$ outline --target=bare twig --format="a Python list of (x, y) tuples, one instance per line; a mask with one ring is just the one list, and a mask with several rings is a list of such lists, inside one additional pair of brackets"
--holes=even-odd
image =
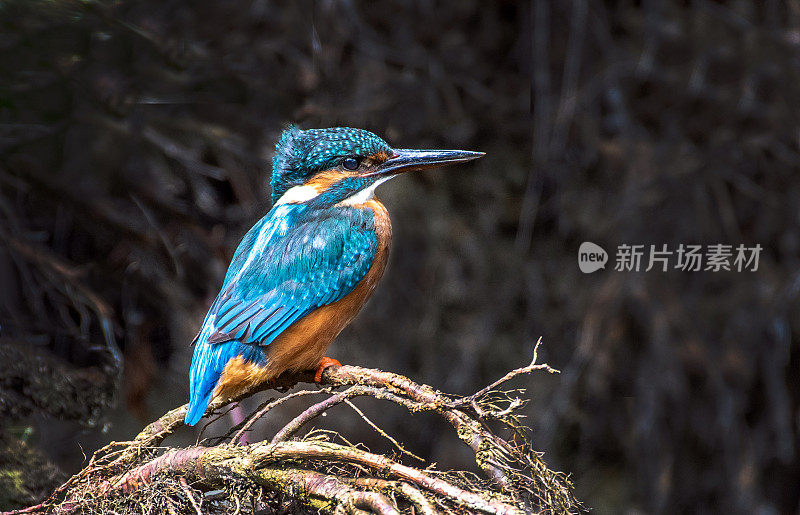
[(452, 405), (459, 407), (469, 405), (473, 407), (480, 415), (479, 409), (476, 404), (476, 401), (502, 384), (518, 376), (528, 374), (537, 370), (545, 370), (552, 374), (560, 373), (559, 371), (551, 367), (547, 364), (537, 364), (538, 356), (538, 349), (541, 343), (540, 337), (535, 344), (531, 363), (525, 367), (518, 368), (509, 372), (499, 379), (475, 393), (467, 397), (461, 399)]
[(197, 503), (194, 498), (194, 496), (185, 478), (181, 477), (179, 480), (179, 482), (188, 499), (195, 511), (199, 515), (203, 515), (199, 505)]
[(308, 395), (326, 393), (325, 391), (312, 391), (302, 390), (304, 391), (294, 392), (281, 398), (272, 400), (269, 402), (261, 406), (255, 414), (249, 417), (244, 424), (233, 437), (233, 441), (239, 441), (242, 434), (249, 430), (255, 422), (271, 410), (281, 404), (293, 398)]
[(362, 411), (349, 400), (343, 401), (350, 406), (362, 419), (380, 434), (390, 441), (400, 452), (416, 459), (422, 462), (425, 462), (425, 460), (405, 449), (399, 442), (384, 431), (367, 417)]

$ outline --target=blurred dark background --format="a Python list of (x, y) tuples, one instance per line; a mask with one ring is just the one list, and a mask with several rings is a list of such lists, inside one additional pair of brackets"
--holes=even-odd
[[(393, 216), (395, 238), (388, 272), (371, 302), (329, 351), (343, 362), (393, 370), (452, 393), (469, 393), (530, 359), (533, 343), (542, 335), (541, 357), (563, 373), (557, 376), (537, 375), (514, 385), (529, 388), (528, 422), (549, 466), (571, 474), (579, 497), (597, 513), (679, 512), (796, 513), (800, 510), (798, 294), (800, 290), (800, 89), (800, 1), (431, 1), (126, 1), (13, 0), (0, 2), (0, 448), (0, 469), (24, 462), (33, 472), (22, 489), (5, 475), (4, 508), (35, 501), (80, 467), (86, 455), (109, 441), (131, 438), (147, 421), (186, 401), (191, 340), (219, 286), (239, 237), (270, 208), (268, 183), (273, 143), (287, 121), (305, 128), (347, 125), (371, 129), (399, 147), (472, 149), (488, 153), (474, 165), (402, 177), (379, 191)], [(623, 243), (676, 247), (682, 243), (763, 246), (756, 272), (614, 272), (614, 250)], [(471, 467), (471, 456), (434, 421), (364, 404), (365, 411), (384, 428), (443, 467)], [(598, 243), (612, 254), (607, 269), (585, 276), (577, 267), (577, 250), (583, 240)], [(378, 450), (381, 438), (345, 411), (330, 424)]]

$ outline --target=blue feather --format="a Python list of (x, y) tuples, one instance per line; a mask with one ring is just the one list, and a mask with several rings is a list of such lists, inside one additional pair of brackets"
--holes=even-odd
[(347, 207), (333, 207), (322, 209), (310, 209), (305, 204), (278, 204), (247, 233), (234, 254), (220, 293), (207, 314), (196, 342), (190, 374), (190, 402), (185, 421), (193, 426), (205, 413), (226, 364), (237, 356), (257, 365), (267, 365), (266, 347), (295, 322), (322, 306), (336, 302), (352, 291), (367, 273), (375, 257), (377, 244), (372, 210)]

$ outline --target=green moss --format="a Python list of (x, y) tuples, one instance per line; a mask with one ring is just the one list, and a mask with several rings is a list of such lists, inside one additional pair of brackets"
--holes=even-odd
[(4, 470), (0, 470), (0, 507), (9, 507), (13, 506), (17, 507), (26, 504), (26, 500), (31, 497), (31, 493), (25, 488), (25, 484), (23, 472), (19, 470), (9, 469)]
[(65, 479), (64, 475), (51, 464), (37, 451), (27, 445), (22, 441), (6, 433), (0, 433), (0, 510), (19, 508), (37, 503), (52, 492)]

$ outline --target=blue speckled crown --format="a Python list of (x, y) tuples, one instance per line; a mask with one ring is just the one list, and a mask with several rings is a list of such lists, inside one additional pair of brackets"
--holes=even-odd
[(271, 183), (273, 203), (277, 201), (289, 188), (301, 184), (315, 173), (337, 166), (342, 158), (349, 156), (368, 156), (383, 152), (391, 152), (391, 148), (383, 139), (371, 132), (362, 129), (343, 127), (301, 130), (294, 126), (289, 126), (283, 132), (276, 146), (276, 153), (273, 159), (273, 169)]

